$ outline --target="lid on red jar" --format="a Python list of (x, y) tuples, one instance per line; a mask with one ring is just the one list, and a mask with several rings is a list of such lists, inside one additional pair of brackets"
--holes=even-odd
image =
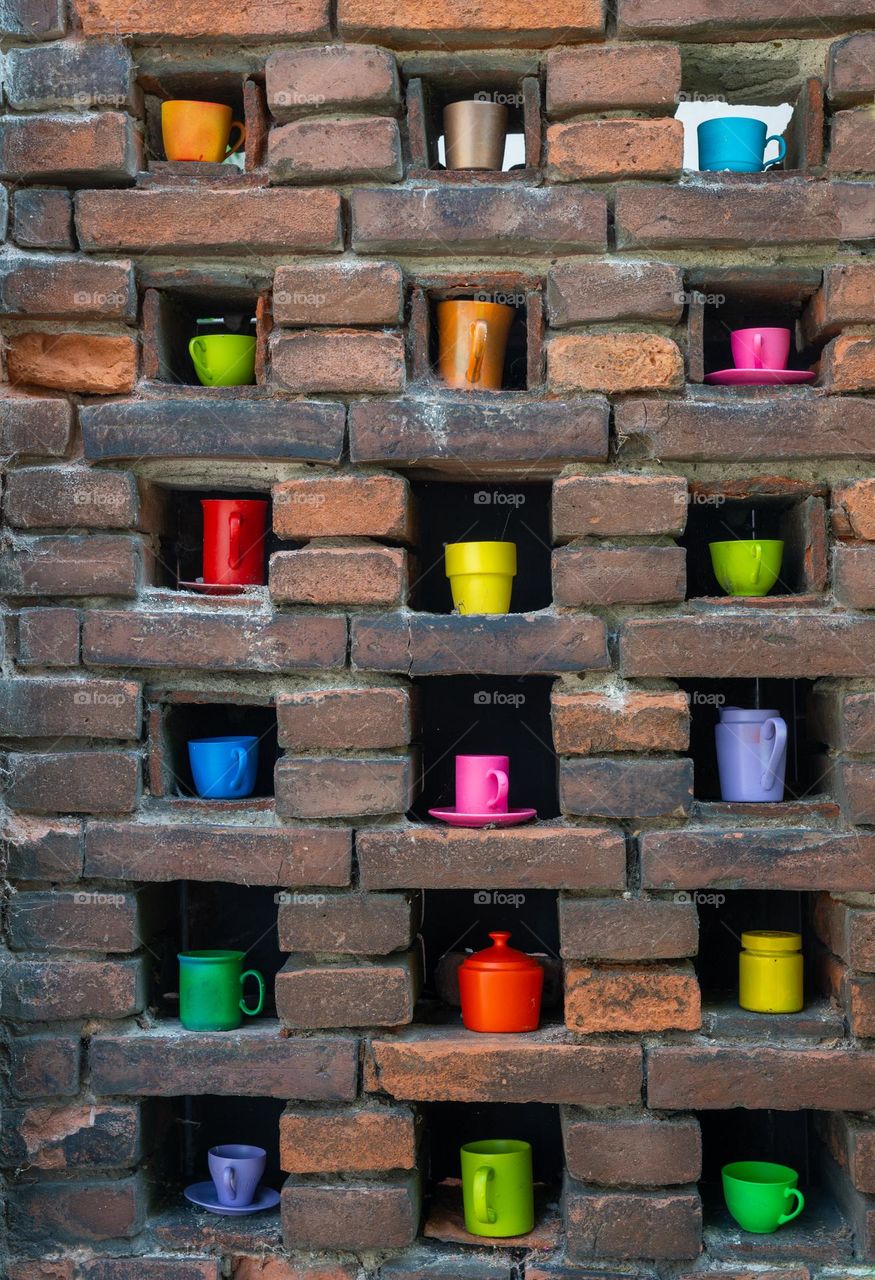
[(510, 932), (495, 932), (488, 935), (494, 941), (492, 946), (466, 957), (461, 968), (468, 970), (498, 970), (503, 972), (524, 971), (541, 968), (537, 961), (525, 953), (508, 946)]

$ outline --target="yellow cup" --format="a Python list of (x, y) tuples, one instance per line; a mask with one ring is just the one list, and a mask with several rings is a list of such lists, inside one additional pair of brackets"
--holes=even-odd
[(722, 588), (729, 594), (735, 596), (764, 596), (770, 591), (777, 581), (781, 569), (784, 545), (782, 540), (750, 539), (735, 539), (728, 541), (711, 542), (709, 546), (714, 573)]
[(804, 1007), (802, 942), (800, 933), (765, 930), (742, 933), (742, 949), (739, 959), (739, 1003), (741, 1008), (762, 1013), (791, 1013), (801, 1011)]
[(516, 544), (509, 542), (490, 541), (447, 544), (445, 548), (445, 567), (450, 583), (454, 608), (461, 614), (505, 614), (510, 608), (513, 581), (517, 567)]

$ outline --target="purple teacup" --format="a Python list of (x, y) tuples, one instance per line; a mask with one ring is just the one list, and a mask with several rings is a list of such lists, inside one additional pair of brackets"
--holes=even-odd
[(266, 1150), (257, 1146), (242, 1144), (227, 1144), (211, 1148), (208, 1154), (208, 1164), (220, 1204), (230, 1207), (245, 1207), (252, 1202), (266, 1166)]

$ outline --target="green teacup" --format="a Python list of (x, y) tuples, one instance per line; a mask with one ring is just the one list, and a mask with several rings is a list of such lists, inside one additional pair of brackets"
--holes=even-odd
[[(236, 1029), (242, 1024), (242, 1013), (253, 1017), (262, 1011), (265, 995), (265, 984), (262, 975), (255, 969), (243, 970), (244, 952), (234, 950), (199, 950), (179, 953), (180, 1007), (180, 1019), (185, 1029), (199, 1031), (219, 1031)], [(254, 977), (258, 987), (258, 995), (255, 1007), (247, 1006), (242, 994), (246, 977)]]
[(253, 384), (255, 379), (256, 340), (254, 336), (230, 334), (199, 335), (189, 341), (189, 352), (198, 378), (202, 385), (227, 387)]
[(773, 1163), (756, 1161), (743, 1161), (723, 1166), (722, 1173), (724, 1195), (730, 1214), (743, 1230), (753, 1233), (766, 1234), (773, 1233), (781, 1225), (794, 1219), (803, 1211), (805, 1204), (804, 1195), (797, 1189), (798, 1175), (791, 1167)]
[(713, 542), (709, 544), (713, 569), (719, 583), (728, 594), (735, 596), (762, 596), (767, 594), (776, 583), (781, 569), (784, 545), (782, 540), (735, 539), (730, 541)]
[(525, 1141), (496, 1139), (469, 1143), (461, 1147), (462, 1182), (465, 1224), (468, 1232), (479, 1236), (504, 1238), (525, 1235), (534, 1228), (534, 1205), (531, 1145)]

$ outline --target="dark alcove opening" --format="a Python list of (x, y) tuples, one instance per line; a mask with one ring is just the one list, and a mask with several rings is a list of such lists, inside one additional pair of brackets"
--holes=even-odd
[(686, 529), (678, 542), (687, 550), (687, 598), (726, 596), (714, 573), (709, 544), (713, 542), (759, 539), (784, 541), (783, 559), (777, 581), (767, 594), (771, 596), (800, 594), (813, 589), (807, 574), (806, 553), (809, 542), (809, 522), (817, 517), (807, 502), (796, 497), (758, 495), (743, 499), (733, 499), (709, 492), (694, 496), (689, 506)]
[[(810, 920), (809, 895), (797, 891), (729, 890), (696, 894), (700, 930), (699, 947), (694, 963), (705, 1001), (737, 1004), (739, 963), (742, 932), (772, 930), (793, 932), (802, 934), (805, 1001), (807, 1007), (818, 995), (816, 988), (816, 954), (818, 945)], [(775, 1025), (779, 1025), (781, 1015), (764, 1015)]]
[[(187, 701), (166, 704), (164, 716), (164, 728), (166, 749), (165, 768), (169, 775), (165, 783), (168, 794), (189, 797), (196, 796), (187, 743), (194, 739), (234, 736), (255, 736), (258, 740), (258, 766), (254, 791), (248, 799), (274, 795), (274, 767), (279, 756), (276, 716), (274, 706), (243, 705), (227, 702), (205, 703)], [(210, 800), (211, 804), (222, 804), (223, 800)]]
[(269, 492), (245, 491), (236, 486), (232, 491), (181, 489), (169, 491), (164, 526), (160, 537), (156, 571), (158, 585), (175, 588), (184, 583), (194, 583), (203, 576), (203, 556), (204, 522), (201, 500), (234, 498), (267, 500), (268, 504), (263, 545), (264, 582), (267, 583), (267, 567), (270, 555), (288, 544), (281, 541), (272, 531), (272, 512)]

